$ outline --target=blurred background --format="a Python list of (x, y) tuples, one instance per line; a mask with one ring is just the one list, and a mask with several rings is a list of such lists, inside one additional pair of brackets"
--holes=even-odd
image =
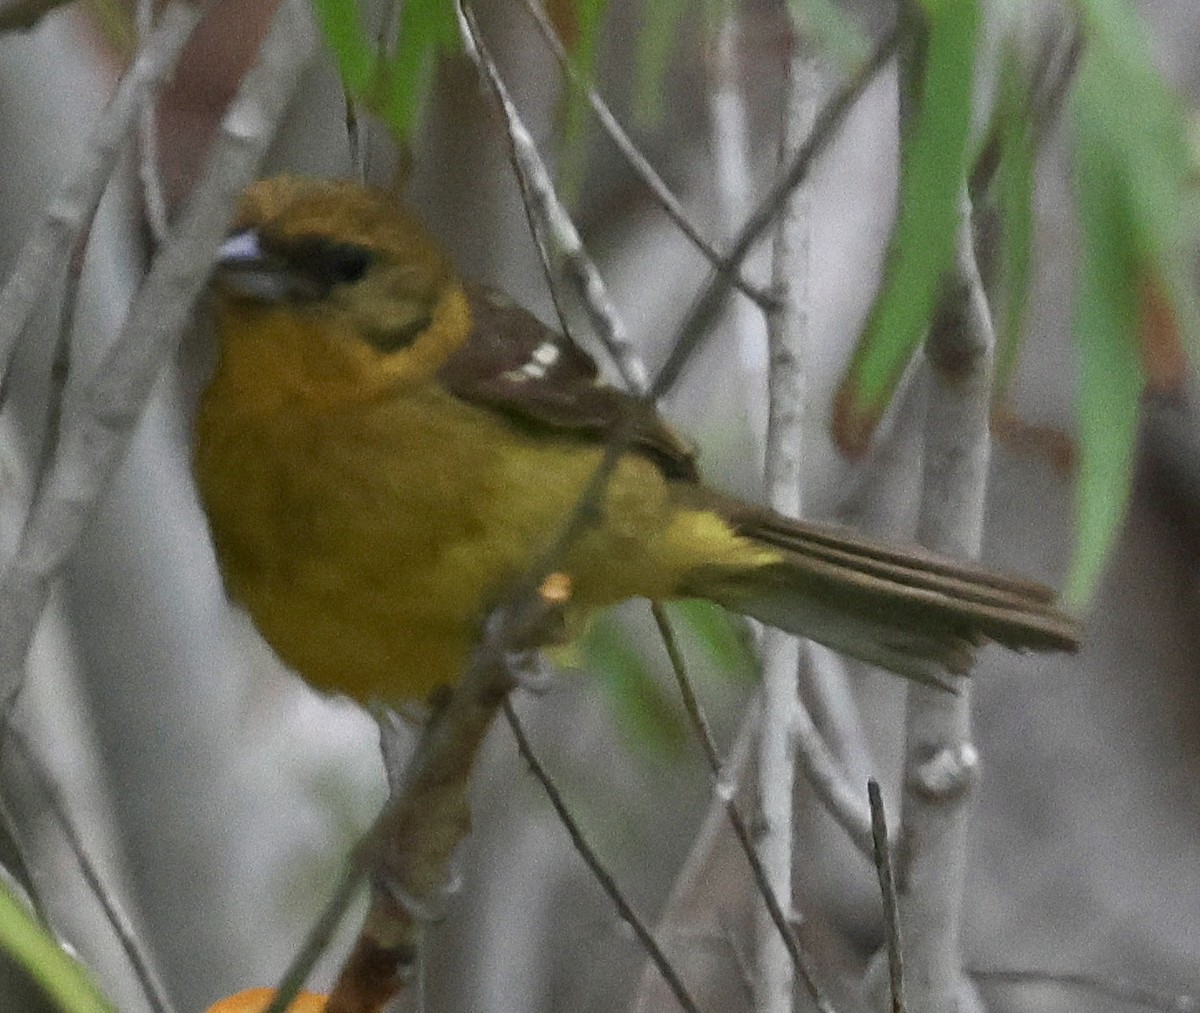
[[(127, 905), (173, 997), (186, 1012), (280, 975), (385, 791), (374, 723), (354, 704), (317, 695), (284, 669), (223, 594), (189, 471), (190, 417), (212, 353), (202, 311), (146, 412), (136, 441), (72, 560), (41, 626), (15, 719), (56, 781), (90, 852)], [(974, 728), (984, 767), (969, 860), (964, 934), (968, 966), (1082, 972), (1139, 981), (1166, 993), (1200, 990), (1200, 432), (1189, 382), (1147, 392), (1131, 504), (1075, 657), (1025, 658), (989, 650), (977, 674)], [(743, 861), (711, 818), (712, 787), (695, 742), (670, 732), (679, 722), (672, 685), (643, 602), (602, 620), (597, 640), (629, 647), (599, 675), (564, 674), (544, 697), (520, 696), (517, 707), (580, 820), (646, 920), (663, 923), (667, 948), (708, 961), (710, 1009), (748, 1008), (738, 969), (752, 942), (745, 930), (754, 903)], [(645, 959), (583, 867), (504, 728), (496, 728), (474, 786), (474, 829), (459, 853), (461, 886), (428, 932), (427, 1008), (502, 1011), (614, 1011), (632, 1006)], [(812, 336), (807, 382), (805, 511), (910, 539), (919, 474), (919, 388), (908, 391), (865, 461), (844, 461), (828, 436), (830, 400), (878, 285), (898, 186), (895, 75), (889, 68), (859, 101), (812, 177)], [(992, 565), (1062, 586), (1072, 549), (1075, 355), (1070, 328), (1076, 245), (1068, 132), (1056, 121), (1039, 159), (1033, 292), (1026, 340), (1011, 399), (1016, 421), (996, 433), (983, 558)], [(780, 3), (748, 0), (723, 34), (686, 17), (661, 87), (662, 117), (634, 129), (635, 140), (676, 191), (701, 231), (721, 245), (773, 176), (791, 31)], [(8, 136), (0, 188), (0, 256), (6, 269), (71, 163), (131, 53), (131, 12), (110, 1), (60, 7), (27, 31), (0, 34), (0, 120)], [(413, 138), (407, 194), (466, 275), (504, 289), (548, 321), (553, 315), (496, 118), (462, 55), (443, 57)], [(590, 124), (583, 134), (575, 216), (638, 346), (653, 368), (708, 269)], [(698, 443), (706, 479), (743, 496), (761, 496), (766, 354), (760, 317), (737, 301), (662, 410)], [(168, 207), (175, 208), (197, 177), (217, 123), (272, 16), (274, 0), (217, 0), (159, 101), (157, 139)], [(796, 889), (804, 936), (823, 963), (854, 981), (882, 937), (876, 877), (800, 781), (797, 788)], [(123, 1010), (144, 1003), (26, 764), (7, 750), (0, 775), (32, 883), (65, 935)], [(85, 254), (76, 324), (81, 370), (93, 367), (115, 332), (152, 251), (135, 159), (127, 156), (108, 190)], [(49, 300), (20, 343), (0, 424), (0, 539), (9, 551), (19, 533), (43, 445), (59, 304)], [(897, 679), (856, 671), (831, 716), (825, 696), (812, 705), (856, 784), (873, 774), (895, 800), (903, 724)], [(564, 119), (559, 71), (518, 3), (487, 3), (479, 11), (485, 33), (539, 147), (552, 155)], [(349, 173), (343, 93), (331, 60), (323, 55), (306, 76), (263, 172)], [(1200, 96), (1200, 10), (1189, 0), (1142, 2), (1161, 72), (1191, 106)], [(598, 89), (629, 123), (642, 4), (611, 0), (595, 68)], [(757, 685), (691, 640), (688, 649), (720, 741), (727, 749), (741, 730)], [(1058, 986), (982, 984), (990, 1009), (1129, 1009)], [(36, 989), (0, 959), (0, 1009), (40, 1010)], [(1041, 21), (994, 3), (988, 31), (1040, 32)], [(877, 38), (892, 15), (883, 5), (856, 0), (843, 8)], [(369, 133), (374, 178), (387, 180), (395, 162), (379, 127)], [(651, 679), (632, 703), (616, 688), (623, 663)], [(831, 94), (842, 67), (817, 61), (818, 101)], [(638, 724), (638, 704), (670, 710), (653, 735)], [(752, 277), (769, 278), (766, 248), (750, 260)], [(0, 863), (16, 866), (11, 840), (3, 837)], [(341, 951), (321, 965), (326, 984)]]

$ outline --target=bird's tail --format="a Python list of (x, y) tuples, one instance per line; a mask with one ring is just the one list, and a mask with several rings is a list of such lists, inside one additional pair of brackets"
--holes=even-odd
[(685, 593), (706, 597), (740, 613), (918, 681), (945, 686), (944, 673), (967, 674), (977, 647), (989, 640), (1019, 651), (1074, 651), (1080, 642), (1077, 622), (1054, 606), (1053, 592), (1040, 584), (990, 571), (917, 548), (902, 549), (828, 526), (808, 524), (733, 500), (715, 499), (706, 506), (719, 512), (739, 535), (778, 552), (781, 558), (752, 571), (709, 569), (692, 574)]

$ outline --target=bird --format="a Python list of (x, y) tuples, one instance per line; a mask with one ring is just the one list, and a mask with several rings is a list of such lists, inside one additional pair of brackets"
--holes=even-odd
[(317, 688), (361, 700), (419, 700), (459, 680), (486, 618), (559, 534), (618, 429), (628, 440), (591, 518), (556, 567), (570, 582), (560, 640), (583, 628), (593, 613), (626, 599), (704, 599), (916, 681), (946, 685), (946, 674), (968, 674), (978, 646), (991, 640), (1018, 651), (1075, 651), (1079, 623), (1055, 605), (1053, 592), (1040, 584), (919, 549), (897, 546), (834, 526), (796, 520), (715, 491), (702, 483), (693, 449), (646, 402), (604, 381), (590, 355), (496, 290), (463, 280), (414, 212), (385, 192), (348, 181), (276, 175), (247, 187), (217, 258), (211, 288), (218, 361), (198, 404), (192, 466), (225, 586), (282, 660)]

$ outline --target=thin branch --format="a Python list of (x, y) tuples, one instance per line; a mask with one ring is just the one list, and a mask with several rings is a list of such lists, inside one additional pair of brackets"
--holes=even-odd
[[(346, 92), (346, 121), (351, 163), (359, 181), (366, 184), (372, 179), (372, 155), (374, 148), (375, 123), (371, 115), (359, 115), (354, 97)], [(379, 21), (375, 41), (376, 75), (382, 75), (399, 42), (402, 0), (388, 0)]]
[[(510, 98), (496, 66), (479, 33), (477, 26), (472, 16), (459, 26), (471, 34), (472, 46), (467, 51), (474, 57), (480, 78), (491, 92), (503, 116), (510, 163), (517, 182), (522, 205), (562, 334), (568, 342), (573, 340), (570, 323), (560, 295), (558, 278), (547, 232), (555, 228), (547, 209), (557, 207), (556, 219), (565, 219), (573, 231), (573, 225), (554, 193), (552, 181), (541, 160), (535, 144)], [(645, 366), (627, 341), (623, 347), (609, 348), (610, 357), (621, 372), (621, 355), (633, 355), (632, 368), (622, 374), (626, 386), (637, 395), (645, 392)], [(602, 298), (591, 312), (610, 318), (604, 333), (625, 333), (594, 266), (592, 272), (598, 282)], [(571, 239), (569, 235), (560, 235), (560, 248)], [(587, 284), (581, 284), (581, 293), (586, 301), (588, 297)], [(587, 260), (587, 254), (579, 244), (577, 254)], [(574, 271), (576, 282), (585, 277), (582, 271)]]
[(813, 964), (806, 954), (771, 885), (751, 832), (736, 803), (736, 789), (730, 782), (712, 736), (710, 726), (695, 692), (669, 618), (661, 604), (652, 602), (652, 611), (657, 624), (689, 717), (700, 739), (728, 820), (747, 862), (758, 893), (786, 949), (792, 965), (804, 980), (818, 1010), (827, 1011), (832, 1010), (817, 981)]
[[(775, 223), (772, 276), (780, 304), (767, 315), (768, 395), (764, 484), (769, 507), (785, 516), (799, 517), (802, 511), (806, 355), (809, 342), (811, 206), (806, 187), (800, 184), (784, 199)], [(763, 691), (757, 773), (762, 827), (757, 844), (772, 888), (789, 914), (792, 910), (793, 807), (798, 737), (792, 731), (799, 708), (798, 681), (802, 645), (798, 638), (771, 627), (762, 632)], [(815, 78), (798, 33), (794, 32), (780, 133), (779, 163), (788, 165), (813, 129)], [(755, 1008), (762, 1013), (786, 1013), (793, 1009), (793, 975), (778, 953), (779, 941), (760, 920), (757, 929), (758, 992)]]
[[(473, 13), (462, 0), (455, 1), (464, 48), (503, 111), (517, 176), (527, 203), (531, 200), (539, 212), (538, 216), (550, 229), (580, 290), (590, 322), (609, 353), (629, 391), (644, 394), (648, 383), (646, 369), (617, 314), (600, 275), (587, 253), (576, 228), (555, 194), (553, 183), (531, 136), (522, 122), (481, 36)], [(530, 223), (541, 246), (540, 229), (531, 214)]]
[(1137, 984), (1122, 978), (1108, 979), (1085, 973), (1027, 969), (969, 968), (967, 972), (977, 982), (1022, 985), (1049, 985), (1088, 992), (1096, 995), (1167, 1013), (1196, 1013), (1200, 1008), (1200, 995), (1184, 993), (1171, 993)]
[[(736, 269), (792, 189), (805, 177), (815, 157), (830, 140), (840, 122), (877, 71), (883, 66), (897, 42), (893, 31), (858, 75), (825, 107), (789, 170), (743, 231), (728, 262)], [(528, 598), (532, 591), (555, 566), (581, 532), (592, 523), (608, 481), (630, 439), (633, 426), (632, 412), (617, 426), (577, 506), (550, 547), (514, 588), (512, 602)], [(488, 86), (506, 106), (506, 113), (519, 159), (524, 161), (529, 154), (537, 155), (530, 138), (527, 146), (518, 134), (519, 121), (509, 108), (500, 79), (487, 55), (472, 16), (460, 0), (455, 5), (465, 46)], [(644, 398), (652, 402), (668, 390), (678, 376), (684, 362), (698, 344), (700, 335), (685, 325), (682, 338), (674, 345), (666, 366)], [(703, 325), (709, 313), (715, 313), (730, 286), (726, 276), (717, 273), (710, 282), (691, 319)], [(524, 167), (531, 178), (544, 171), (537, 157)], [(534, 192), (540, 200), (553, 195), (549, 185)], [(549, 217), (553, 207), (541, 209)]]
[(903, 956), (901, 931), (888, 837), (886, 815), (878, 782), (871, 778), (868, 782), (868, 794), (871, 813), (872, 832), (874, 848), (874, 861), (879, 882), (884, 912), (885, 936), (888, 960), (890, 993), (893, 1013), (905, 1013)]
[(1045, 72), (1039, 76), (1035, 83), (1036, 90), (1033, 105), (1033, 115), (1035, 126), (1035, 138), (1039, 144), (1065, 106), (1085, 45), (1084, 32), (1078, 21), (1072, 20), (1067, 30), (1067, 37), (1054, 58), (1048, 59)]
[[(756, 729), (753, 711), (756, 700), (743, 715), (722, 768), (722, 775), (713, 781), (712, 797), (679, 875), (675, 879), (660, 916), (661, 931), (666, 938), (686, 937), (691, 930), (682, 922), (697, 897), (706, 896), (716, 855), (724, 846), (722, 838), (729, 823), (727, 801), (738, 796), (740, 782), (750, 765)], [(641, 971), (632, 1009), (637, 1013), (661, 1010), (665, 997), (661, 978), (647, 961)]]
[(535, 0), (522, 0), (526, 10), (535, 21), (547, 45), (574, 86), (586, 97), (602, 127), (626, 160), (627, 164), (650, 191), (668, 216), (715, 269), (730, 276), (730, 283), (754, 302), (765, 312), (773, 307), (776, 301), (773, 295), (748, 280), (699, 233), (679, 201), (662, 178), (638, 149), (599, 94), (576, 69), (547, 16)]
[(17, 748), (26, 762), (45, 804), (59, 825), (87, 886), (100, 905), (102, 911), (130, 964), (153, 1013), (173, 1013), (173, 1008), (164, 987), (147, 954), (130, 919), (121, 906), (116, 896), (104, 881), (87, 851), (70, 816), (59, 789), (14, 724), (8, 721), (5, 725), (5, 740)]
[(671, 990), (682, 1009), (691, 1013), (698, 1013), (699, 1008), (652, 934), (625, 898), (612, 875), (587, 841), (551, 777), (534, 752), (510, 700), (503, 703), (504, 713), (516, 741), (520, 754), (544, 789), (551, 804), (588, 869), (617, 909), (619, 916), (631, 929)]
[(40, 495), (42, 486), (49, 472), (49, 466), (57, 452), (64, 392), (70, 375), (76, 319), (84, 258), (91, 237), (95, 214), (98, 208), (94, 207), (67, 264), (63, 290), (59, 305), (59, 322), (49, 370), (49, 387), (46, 396), (44, 437), (34, 478), (33, 499)]
[(752, 963), (740, 944), (732, 927), (726, 924), (719, 911), (716, 916), (720, 933), (720, 937), (724, 942), (733, 960), (747, 1005), (752, 1005), (754, 998), (754, 988)]
[[(900, 906), (908, 937), (909, 1001), (914, 1009), (936, 1013), (971, 1009), (970, 984), (962, 974), (959, 936), (972, 805), (979, 764), (978, 753), (971, 740), (970, 680), (958, 678), (956, 694), (912, 683), (907, 690), (901, 841), (902, 867), (897, 871)], [(925, 345), (930, 385), (925, 421), (922, 497), (917, 534), (922, 544), (951, 555), (977, 559), (981, 543), (990, 445), (988, 435), (994, 332), (974, 253), (970, 205), (964, 180), (954, 262)]]
[[(378, 728), (380, 751), (390, 795), (399, 794), (407, 782), (414, 753), (407, 746), (413, 730), (412, 724), (395, 711), (380, 703), (369, 708)], [(428, 724), (432, 716), (426, 714), (424, 724)]]
[(86, 223), (91, 219), (127, 137), (133, 131), (147, 94), (152, 93), (175, 65), (184, 45), (214, 0), (174, 0), (161, 13), (156, 27), (136, 56), (92, 130), (79, 161), (74, 165), (40, 221), (32, 228), (0, 293), (0, 380), (7, 373), (16, 343), (54, 274), (56, 266), (66, 261)]
[(816, 725), (809, 710), (800, 700), (792, 710), (790, 733), (797, 750), (797, 756), (806, 779), (818, 799), (863, 855), (870, 859), (873, 849), (869, 812), (862, 806), (860, 796), (853, 792), (844, 773)]
[(389, 761), (390, 799), (354, 854), (344, 885), (304, 948), (304, 961), (297, 960), (267, 1013), (281, 1013), (301, 986), (349, 902), (355, 884), (369, 873), (372, 887), (371, 904), (354, 947), (341, 968), (325, 1013), (375, 1013), (410, 982), (419, 968), (423, 925), (438, 913), (453, 884), (448, 871), (457, 846), (469, 830), (468, 784), (477, 756), (498, 709), (516, 682), (516, 670), (523, 660), (524, 645), (541, 639), (540, 632), (561, 625), (561, 600), (540, 596), (530, 603), (510, 598), (508, 603), (490, 613), (463, 677), (429, 720), (413, 757), (403, 772)]
[[(544, 266), (549, 259), (535, 215), (530, 214), (530, 197), (536, 197), (541, 220), (553, 219), (560, 244), (574, 243), (582, 254), (575, 228), (555, 197), (551, 182), (530, 135), (520, 121), (483, 42), (474, 19), (461, 0), (456, 0), (456, 12), (465, 48), (480, 73), (481, 79), (497, 98), (504, 112), (515, 166), (529, 218)], [(637, 416), (634, 401), (610, 433), (603, 455), (555, 539), (511, 589), (510, 602), (531, 601), (545, 578), (555, 571), (575, 541), (599, 517), (599, 505), (609, 482), (632, 438)], [(624, 339), (624, 331), (612, 311), (601, 278), (584, 254), (578, 269), (594, 282), (586, 284), (585, 300), (591, 312), (602, 311), (612, 341), (614, 332), (619, 344), (608, 349), (628, 385), (648, 404), (652, 396), (645, 389), (645, 370), (633, 349)], [(559, 308), (553, 282), (549, 286)], [(598, 292), (598, 300), (591, 299), (592, 288)], [(566, 320), (560, 308), (560, 319)]]
[(376, 49), (376, 58), (381, 66), (394, 55), (399, 39), (403, 0), (387, 0), (386, 7), (383, 15), (380, 19), (375, 41)]
[[(139, 117), (138, 135), (139, 145), (138, 174), (141, 182), (147, 218), (155, 247), (159, 246), (169, 238), (169, 222), (159, 165), (158, 126), (155, 91), (149, 91), (144, 95)], [(139, 44), (143, 44), (152, 30), (154, 0), (137, 0), (136, 13), (136, 28)]]
[[(45, 481), (25, 523), (18, 548), (0, 578), (0, 674), (8, 684), (20, 686), (28, 650), (54, 578), (76, 544), (95, 502), (108, 486), (131, 438), (143, 407), (189, 316), (206, 278), (238, 195), (253, 176), (302, 70), (315, 46), (315, 36), (304, 0), (285, 0), (261, 49), (258, 63), (247, 75), (225, 118), (205, 176), (197, 187), (179, 231), (154, 262), (118, 336), (93, 376), (75, 381), (64, 394), (60, 444)], [(64, 216), (50, 214), (52, 239)]]
[(699, 739), (711, 772), (715, 780), (720, 780), (723, 764), (708, 719), (697, 696), (669, 616), (661, 602), (651, 601), (650, 607), (679, 689), (685, 710)]
[(361, 850), (379, 831), (382, 814), (361, 841), (315, 924), (310, 929), (301, 947), (293, 957), (274, 993), (272, 1002), (263, 1013), (285, 1013), (304, 985), (317, 962), (328, 948), (343, 918), (359, 888), (367, 878), (367, 863), (358, 858)]
[[(899, 38), (899, 30), (893, 29), (882, 39), (864, 65), (846, 81), (815, 118), (812, 131), (793, 159), (787, 171), (780, 177), (743, 227), (725, 259), (730, 271), (737, 270), (779, 212), (788, 196), (806, 178), (817, 158), (836, 134), (838, 129), (865, 89), (895, 53)], [(672, 387), (695, 348), (703, 342), (716, 319), (730, 288), (728, 273), (714, 273), (694, 303), (670, 344), (671, 352), (651, 387), (650, 395), (655, 401)]]
[[(831, 755), (836, 758), (848, 785), (862, 782), (871, 774), (874, 764), (859, 707), (853, 694), (847, 660), (842, 655), (813, 641), (808, 641), (806, 658), (807, 688), (812, 697), (811, 710), (814, 722), (820, 728)], [(859, 799), (854, 807), (860, 811), (864, 808)], [(801, 706), (808, 706), (803, 695), (799, 698)]]

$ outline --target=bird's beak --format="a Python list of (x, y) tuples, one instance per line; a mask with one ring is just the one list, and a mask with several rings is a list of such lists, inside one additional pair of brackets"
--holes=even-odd
[(253, 228), (232, 233), (220, 246), (216, 261), (216, 278), (221, 288), (238, 296), (262, 302), (279, 302), (305, 294), (299, 289), (307, 287), (283, 261), (263, 248), (258, 231)]

